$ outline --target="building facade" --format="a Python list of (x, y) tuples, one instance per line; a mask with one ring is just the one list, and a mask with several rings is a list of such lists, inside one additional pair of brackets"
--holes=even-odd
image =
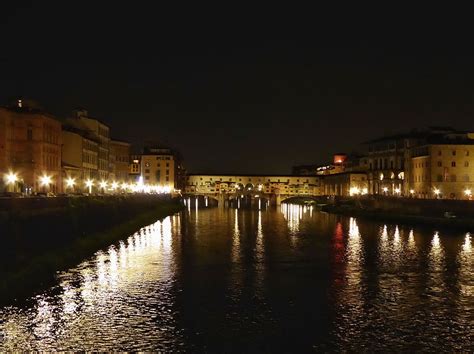
[(9, 174), (16, 177), (8, 180), (2, 179), (2, 189), (6, 190), (6, 184), (10, 184), (10, 190), (27, 194), (38, 192), (62, 192), (61, 159), (61, 123), (51, 115), (18, 99), (15, 106), (7, 107), (0, 107), (0, 173), (4, 175)]
[(466, 133), (456, 133), (433, 139), (429, 139), (425, 145), (419, 146), (412, 150), (410, 165), (408, 176), (409, 185), (406, 194), (418, 198), (468, 199), (471, 199), (474, 192), (474, 134)]
[[(84, 182), (88, 180), (97, 180), (99, 177), (98, 169), (99, 139), (88, 131), (75, 128), (70, 126), (63, 125), (62, 138), (63, 142), (62, 149), (62, 155), (63, 175), (65, 183), (65, 189), (69, 192), (73, 190), (85, 190)], [(66, 181), (72, 178), (75, 182), (75, 186), (67, 186)]]
[(344, 196), (363, 195), (368, 194), (368, 185), (367, 176), (366, 172), (358, 171), (360, 172), (355, 171), (353, 172), (345, 172), (334, 174), (330, 174), (326, 175), (321, 178), (321, 194), (329, 196)]
[(113, 161), (112, 165), (113, 167), (112, 172), (114, 179), (118, 182), (129, 182), (130, 164), (130, 150), (131, 146), (128, 142), (116, 140), (111, 140), (110, 143), (111, 156), (113, 156)]
[(99, 142), (98, 153), (98, 179), (100, 180), (107, 181), (111, 170), (109, 154), (110, 152), (110, 128), (106, 124), (102, 122), (97, 119), (90, 117), (87, 110), (82, 109), (74, 111), (75, 115), (75, 119), (85, 126), (88, 131), (97, 137)]
[(315, 196), (320, 195), (320, 177), (318, 176), (270, 175), (219, 175), (197, 174), (187, 175), (187, 181), (185, 191), (186, 193), (221, 194), (229, 194), (250, 191), (260, 191), (267, 194), (300, 195), (298, 196)]
[(172, 190), (177, 189), (181, 189), (182, 177), (183, 169), (180, 154), (171, 148), (159, 146), (148, 146), (143, 149), (143, 154), (140, 155), (140, 175), (144, 184), (156, 185), (169, 188)]

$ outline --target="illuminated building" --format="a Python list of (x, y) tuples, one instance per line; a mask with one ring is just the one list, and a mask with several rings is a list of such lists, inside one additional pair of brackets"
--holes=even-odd
[(102, 180), (106, 180), (109, 178), (110, 168), (109, 154), (110, 144), (110, 129), (106, 124), (95, 118), (90, 117), (87, 110), (81, 109), (74, 111), (75, 115), (75, 119), (88, 129), (87, 130), (97, 137), (99, 142), (98, 151), (98, 179)]
[(63, 178), (74, 178), (78, 180), (98, 179), (99, 175), (98, 170), (98, 158), (100, 139), (91, 132), (79, 124), (72, 125), (66, 124), (63, 125), (62, 138), (63, 141), (62, 152)]
[(474, 133), (458, 132), (454, 130), (443, 134), (434, 134), (428, 137), (423, 144), (415, 147), (411, 150), (410, 161), (407, 176), (412, 196), (419, 198), (467, 199), (471, 199), (474, 188)]
[[(62, 191), (61, 163), (61, 123), (53, 116), (43, 111), (38, 105), (31, 101), (19, 100), (9, 107), (0, 107), (0, 174), (5, 175), (12, 171), (17, 177), (14, 183), (11, 187), (13, 191), (22, 192), (28, 194), (41, 190), (40, 177), (47, 176), (51, 178), (48, 191), (57, 192)], [(0, 190), (5, 190), (5, 178), (0, 178)]]
[(322, 185), (321, 190), (321, 194), (331, 196), (348, 196), (363, 195), (368, 194), (368, 187), (367, 176), (365, 172), (361, 171), (350, 171), (334, 174), (329, 174), (321, 177), (321, 183)]
[(130, 143), (124, 141), (114, 140), (110, 140), (111, 162), (111, 169), (114, 180), (121, 182), (125, 182), (129, 180), (130, 160)]
[(239, 175), (223, 174), (219, 175), (199, 174), (192, 174), (187, 176), (186, 191), (188, 193), (219, 194), (224, 194), (246, 192), (259, 192), (267, 194), (277, 194), (299, 196), (313, 196), (320, 195), (320, 177), (316, 176), (260, 175)]
[(170, 148), (158, 145), (146, 146), (143, 150), (143, 152), (140, 157), (140, 175), (143, 179), (143, 183), (168, 187), (172, 189), (179, 189), (183, 188), (182, 184), (184, 171), (180, 154), (176, 151)]

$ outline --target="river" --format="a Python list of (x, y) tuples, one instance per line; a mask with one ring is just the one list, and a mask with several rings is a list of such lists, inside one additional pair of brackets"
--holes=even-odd
[(438, 232), (434, 229), (405, 227), (322, 213), (308, 207), (285, 205), (275, 210), (195, 209), (187, 210), (143, 228), (123, 241), (97, 253), (74, 268), (57, 274), (57, 284), (51, 288), (33, 295), (28, 299), (0, 309), (0, 350), (145, 350), (235, 352), (268, 351), (370, 351), (405, 351), (410, 350), (445, 351), (474, 351), (474, 245), (469, 234)]

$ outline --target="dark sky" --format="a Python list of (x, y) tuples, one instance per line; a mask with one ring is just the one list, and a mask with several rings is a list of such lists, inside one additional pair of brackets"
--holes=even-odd
[(451, 125), (463, 129), (474, 129), (473, 114), (473, 34), (468, 22), (424, 15), (407, 18), (381, 8), (376, 15), (368, 12), (362, 17), (350, 9), (294, 8), (271, 9), (231, 3), (226, 7), (189, 7), (184, 1), (172, 8), (146, 2), (128, 2), (122, 5), (112, 2), (24, 2), (4, 7), (0, 13), (0, 101), (6, 103), (9, 98), (19, 95), (37, 100), (51, 112), (63, 117), (77, 106), (86, 107), (91, 114), (110, 124), (113, 136), (139, 145), (146, 140), (157, 140), (174, 146), (182, 151), (188, 171), (200, 172), (289, 173), (293, 164), (326, 162), (334, 152), (355, 150), (360, 142), (386, 133), (430, 125)]

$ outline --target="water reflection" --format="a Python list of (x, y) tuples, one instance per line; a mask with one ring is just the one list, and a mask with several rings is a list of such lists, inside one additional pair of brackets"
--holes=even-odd
[[(170, 310), (173, 302), (170, 296), (175, 275), (172, 245), (172, 229), (180, 217), (174, 215), (138, 231), (125, 242), (120, 242), (117, 247), (111, 246), (107, 251), (99, 251), (94, 258), (65, 273), (58, 275), (58, 285), (50, 292), (45, 293), (32, 300), (33, 306), (25, 308), (15, 308), (5, 309), (0, 312), (2, 323), (0, 327), (2, 335), (1, 348), (5, 350), (12, 349), (34, 350), (69, 349), (116, 349), (134, 340), (160, 348), (160, 341), (172, 343), (179, 340), (179, 333), (168, 334), (162, 330), (176, 327)], [(163, 313), (143, 312), (139, 310), (143, 301), (149, 301), (149, 306), (155, 306)], [(156, 328), (156, 337), (142, 338), (140, 334), (143, 330), (147, 331)], [(153, 318), (161, 318), (159, 331)], [(150, 294), (161, 294), (156, 298)], [(148, 284), (145, 289), (142, 284)]]
[(471, 235), (433, 231), (320, 213), (309, 206), (284, 205), (278, 210), (207, 209), (197, 211), (188, 201), (183, 213), (145, 227), (127, 239), (98, 253), (91, 259), (60, 275), (56, 286), (30, 299), (27, 304), (0, 309), (0, 350), (149, 350), (205, 352), (264, 351), (380, 351), (472, 351), (472, 331), (474, 300), (474, 261)]

